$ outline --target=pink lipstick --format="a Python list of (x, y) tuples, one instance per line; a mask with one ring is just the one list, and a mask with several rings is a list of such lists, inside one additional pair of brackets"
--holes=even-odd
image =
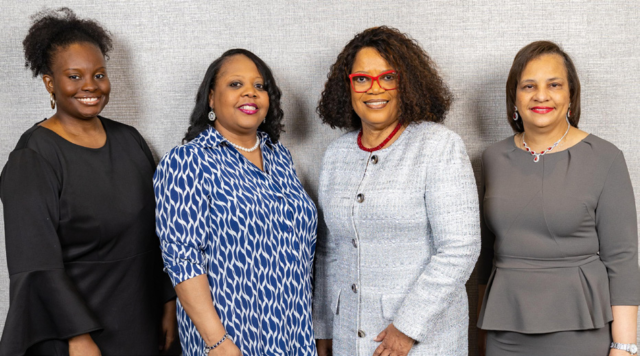
[(250, 103), (246, 104), (244, 104), (238, 108), (241, 112), (246, 113), (244, 114), (252, 115), (258, 112), (258, 108), (257, 105)]

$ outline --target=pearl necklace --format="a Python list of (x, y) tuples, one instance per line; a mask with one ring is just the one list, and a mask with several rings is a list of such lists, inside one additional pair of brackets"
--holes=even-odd
[(256, 136), (256, 142), (254, 146), (250, 148), (246, 148), (233, 143), (233, 142), (227, 140), (232, 146), (239, 150), (241, 150), (247, 152), (252, 152), (256, 150), (259, 146), (260, 142), (260, 140), (258, 136)]
[(565, 138), (568, 133), (571, 126), (567, 118), (567, 122), (568, 126), (567, 129), (562, 137), (551, 146), (546, 149), (538, 153), (530, 149), (530, 147), (526, 144), (525, 139), (525, 132), (523, 132), (522, 142), (524, 147), (526, 151), (531, 153), (534, 157), (534, 162), (538, 162), (540, 156), (544, 155), (552, 150)]

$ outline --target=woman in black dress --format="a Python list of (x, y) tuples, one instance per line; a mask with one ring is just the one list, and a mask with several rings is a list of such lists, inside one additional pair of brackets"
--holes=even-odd
[(78, 19), (70, 9), (38, 13), (23, 43), (27, 64), (35, 76), (42, 75), (55, 115), (33, 126), (23, 134), (0, 176), (0, 194), (4, 207), (7, 258), (10, 277), (10, 306), (0, 345), (0, 355), (151, 355), (169, 347), (176, 334), (175, 295), (168, 279), (162, 271), (159, 243), (155, 233), (153, 179), (155, 164), (150, 151), (141, 135), (132, 127), (98, 116), (109, 100), (110, 85), (105, 66), (105, 57), (111, 48), (111, 39), (107, 31), (91, 20)]

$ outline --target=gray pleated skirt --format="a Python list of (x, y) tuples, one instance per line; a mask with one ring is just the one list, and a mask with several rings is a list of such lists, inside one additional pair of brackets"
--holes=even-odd
[(600, 329), (577, 331), (568, 331), (540, 334), (524, 334), (515, 332), (499, 331), (487, 331), (487, 347), (486, 356), (493, 356), (607, 356), (609, 353), (609, 347), (612, 341), (610, 327), (610, 323), (606, 326)]

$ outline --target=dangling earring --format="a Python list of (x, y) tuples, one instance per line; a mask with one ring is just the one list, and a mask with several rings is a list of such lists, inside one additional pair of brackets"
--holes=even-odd
[(214, 110), (211, 110), (208, 115), (208, 119), (212, 122), (214, 122), (216, 120), (216, 116), (214, 112), (212, 111)]
[(56, 105), (55, 96), (51, 91), (50, 94), (50, 101), (51, 109), (55, 109)]
[(519, 117), (518, 110), (517, 111), (517, 106), (514, 106), (515, 112), (514, 110), (513, 119), (514, 121), (518, 121)]
[(263, 119), (263, 124), (267, 123), (266, 122), (266, 116), (264, 120)]
[(569, 121), (569, 119), (571, 115), (570, 104), (569, 105), (569, 106), (566, 116), (567, 121)]

